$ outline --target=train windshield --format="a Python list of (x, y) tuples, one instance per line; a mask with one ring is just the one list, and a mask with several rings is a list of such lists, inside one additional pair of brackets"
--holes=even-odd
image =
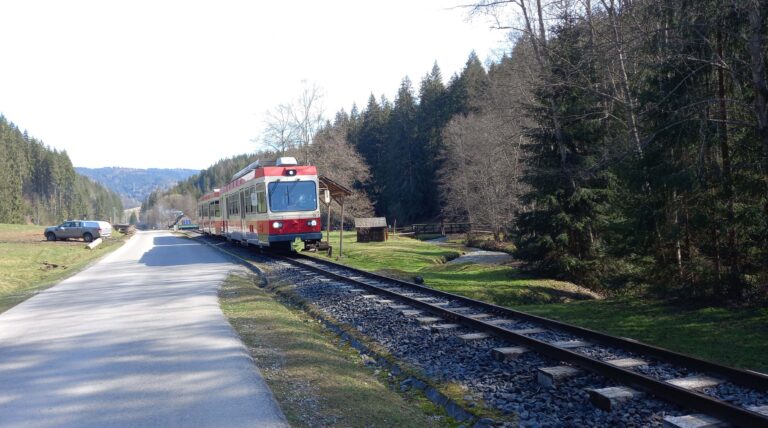
[(317, 209), (317, 191), (315, 182), (311, 181), (293, 181), (291, 182), (273, 182), (268, 184), (269, 205), (272, 212), (296, 211), (313, 211)]

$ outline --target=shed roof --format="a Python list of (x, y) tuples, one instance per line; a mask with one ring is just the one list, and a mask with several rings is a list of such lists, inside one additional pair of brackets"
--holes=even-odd
[(355, 218), (354, 220), (355, 224), (355, 228), (371, 228), (382, 227), (387, 228), (386, 217), (377, 217), (375, 218)]
[(337, 201), (338, 203), (342, 202), (344, 198), (351, 195), (352, 191), (346, 187), (332, 180), (325, 176), (321, 175), (318, 177), (320, 184), (320, 190), (329, 189), (332, 199)]

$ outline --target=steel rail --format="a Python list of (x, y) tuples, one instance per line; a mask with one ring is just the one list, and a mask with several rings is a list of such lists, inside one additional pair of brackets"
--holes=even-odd
[(530, 321), (579, 335), (599, 343), (611, 345), (658, 357), (666, 362), (673, 361), (686, 367), (709, 373), (734, 382), (765, 390), (768, 386), (768, 376), (761, 373), (746, 371), (720, 365), (632, 340), (613, 336), (565, 323), (544, 318), (416, 284), (364, 271), (347, 266), (301, 255), (280, 258), (294, 265), (313, 270), (340, 280), (351, 282), (449, 319), (459, 321), (463, 324), (525, 346), (551, 358), (572, 363), (580, 367), (637, 388), (685, 407), (706, 413), (743, 427), (768, 427), (768, 416), (739, 407), (701, 393), (685, 389), (651, 377), (606, 363), (600, 360), (577, 353), (478, 319), (474, 319), (446, 308), (408, 297), (389, 289), (370, 284), (303, 262), (310, 259), (313, 263), (352, 271), (358, 275), (379, 281), (392, 283), (414, 290), (468, 304), (495, 314)]

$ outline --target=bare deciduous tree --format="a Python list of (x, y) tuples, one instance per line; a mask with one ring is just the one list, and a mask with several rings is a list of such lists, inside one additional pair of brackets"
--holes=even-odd
[(307, 163), (311, 163), (309, 145), (313, 142), (315, 135), (322, 126), (324, 122), (324, 110), (322, 105), (323, 93), (322, 89), (315, 83), (310, 84), (304, 80), (302, 83), (303, 88), (301, 93), (294, 103), (291, 109), (291, 114), (293, 123), (294, 131), (302, 148), (304, 149), (305, 159)]
[(325, 121), (322, 103), (323, 91), (317, 84), (302, 81), (302, 90), (298, 97), (289, 104), (281, 104), (266, 113), (264, 134), (261, 139), (262, 143), (282, 156), (292, 148), (300, 148), (301, 157), (307, 164), (311, 163), (309, 146), (313, 142), (315, 135), (321, 128)]
[(280, 104), (274, 109), (268, 112), (265, 121), (265, 128), (262, 140), (265, 145), (282, 156), (288, 150), (296, 146), (297, 141), (296, 128), (293, 121), (293, 117), (292, 106), (285, 104)]
[(324, 129), (317, 133), (310, 148), (310, 153), (320, 175), (324, 175), (338, 183), (353, 190), (353, 194), (345, 201), (345, 217), (369, 217), (373, 212), (371, 203), (364, 191), (359, 188), (370, 179), (370, 170), (362, 157), (354, 147), (347, 141), (346, 134), (347, 130), (343, 128), (332, 127)]
[(492, 111), (465, 116), (459, 115), (453, 118), (446, 128), (444, 134), (445, 146), (445, 163), (439, 174), (441, 181), (441, 189), (446, 203), (445, 210), (446, 217), (461, 220), (465, 219), (471, 223), (487, 224), (491, 226), (496, 239), (500, 239), (499, 233), (512, 223), (519, 207), (518, 202), (522, 189), (520, 179), (522, 167), (521, 156), (521, 145), (524, 139), (519, 127)]

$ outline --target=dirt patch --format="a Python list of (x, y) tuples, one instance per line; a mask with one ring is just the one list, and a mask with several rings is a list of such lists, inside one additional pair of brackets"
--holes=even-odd
[(58, 268), (65, 269), (67, 268), (67, 266), (53, 263), (50, 263), (46, 261), (45, 261), (41, 263), (41, 265), (40, 269), (46, 271), (56, 269)]
[(480, 250), (473, 250), (448, 262), (448, 264), (463, 263), (469, 263), (493, 265), (506, 265), (514, 262), (514, 258), (510, 255), (503, 252)]

